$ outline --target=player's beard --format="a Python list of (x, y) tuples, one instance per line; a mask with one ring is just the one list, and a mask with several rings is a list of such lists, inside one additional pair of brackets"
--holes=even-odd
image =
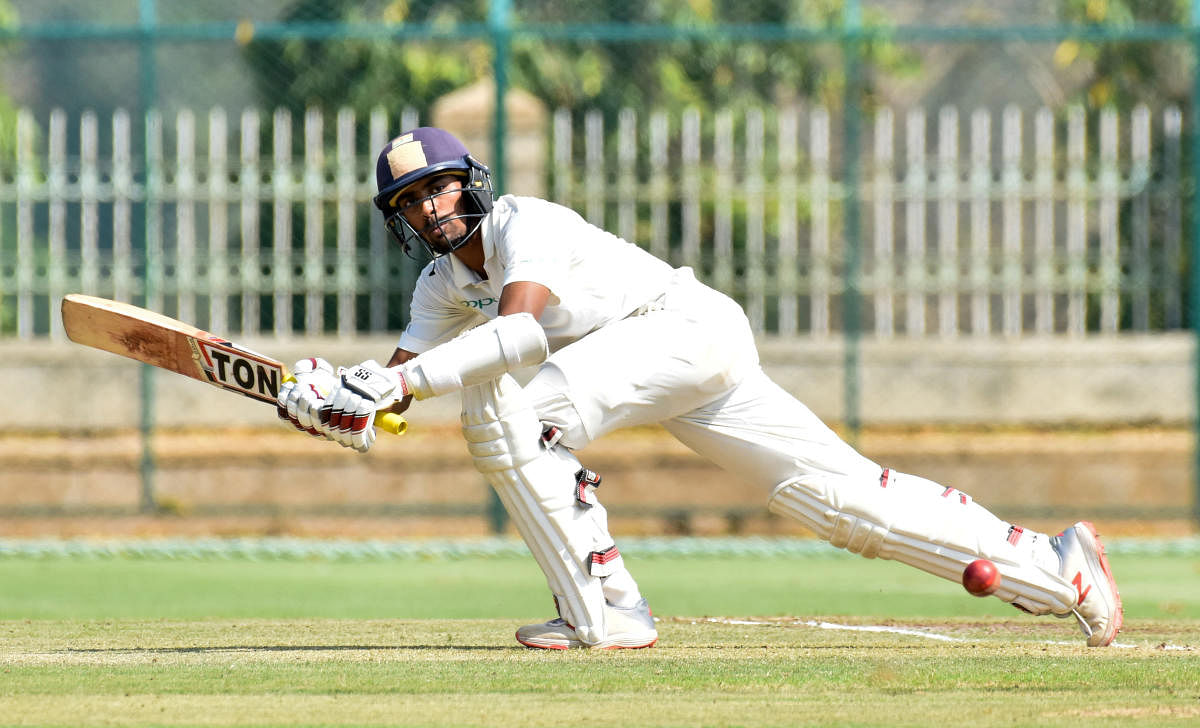
[[(467, 236), (467, 230), (460, 220), (448, 220), (444, 223), (438, 222), (431, 223), (424, 232), (441, 231), (442, 237), (423, 235), (430, 248), (438, 255), (448, 254), (462, 243)], [(456, 234), (447, 227), (452, 223), (458, 223), (463, 229)]]

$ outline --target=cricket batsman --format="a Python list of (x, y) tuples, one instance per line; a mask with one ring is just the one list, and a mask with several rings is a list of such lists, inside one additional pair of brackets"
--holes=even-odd
[[(392, 139), (378, 155), (376, 204), (389, 231), (406, 251), (422, 247), (432, 256), (414, 287), (410, 322), (386, 366), (371, 360), (341, 371), (318, 357), (296, 363), (296, 381), (278, 392), (279, 413), (297, 428), (365, 453), (375, 441), (373, 418), (380, 407), (403, 412), (412, 402), (458, 391), (463, 398), (462, 431), (476, 467), (494, 488), (545, 576), (557, 609), (556, 618), (517, 629), (516, 641), (533, 648), (644, 648), (658, 640), (654, 618), (608, 530), (606, 513), (597, 496), (600, 479), (574, 453), (618, 427), (660, 423), (684, 444), (735, 475), (760, 485), (770, 511), (796, 519), (834, 545), (870, 558), (892, 559), (956, 582), (977, 558), (993, 561), (1001, 577), (994, 596), (1034, 615), (1075, 616), (1090, 646), (1110, 645), (1123, 623), (1120, 596), (1095, 527), (1082, 521), (1052, 537), (1005, 522), (955, 488), (882, 467), (845, 444), (804, 405), (763, 373), (748, 319), (736, 301), (698, 281), (689, 267), (674, 268), (636, 246), (588, 223), (570, 209), (540, 199), (507, 195), (494, 200), (489, 170), (445, 130), (424, 126)], [(529, 366), (538, 368), (528, 384), (521, 387), (509, 373)]]

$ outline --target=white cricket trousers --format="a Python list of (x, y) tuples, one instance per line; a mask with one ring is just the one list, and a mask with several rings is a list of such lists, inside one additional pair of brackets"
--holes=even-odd
[(760, 367), (754, 338), (744, 312), (732, 299), (696, 281), (689, 268), (683, 268), (666, 294), (645, 311), (608, 325), (552, 354), (526, 387), (543, 422), (560, 428), (564, 445), (576, 450), (609, 432), (623, 427), (659, 423), (686, 445), (727, 470), (761, 486), (764, 497), (783, 480), (810, 475), (842, 477), (877, 482), (882, 468), (848, 446), (801, 402), (770, 380)]
[[(904, 486), (896, 487), (880, 467), (844, 442), (797, 399), (769, 379), (761, 369), (749, 322), (733, 300), (699, 283), (684, 269), (656, 307), (609, 325), (552, 354), (527, 386), (541, 420), (562, 430), (561, 444), (576, 450), (608, 432), (626, 426), (659, 423), (691, 449), (733, 474), (759, 486), (764, 497), (776, 498), (780, 488), (804, 494), (788, 483), (805, 483), (823, 494), (818, 515), (810, 522), (803, 513), (795, 516), (815, 529), (824, 529), (830, 511), (849, 509), (837, 523), (869, 526), (854, 532), (881, 537), (889, 548), (902, 541), (914, 543), (915, 554), (887, 556), (954, 580), (968, 561), (981, 555), (1014, 566), (1055, 561), (1045, 536), (1012, 527), (960, 492), (914, 476), (903, 476)], [(605, 580), (605, 597), (614, 602), (636, 598), (638, 588), (627, 570)], [(1026, 602), (1029, 610), (1044, 614), (1044, 601)], [(863, 543), (836, 544), (867, 555)], [(818, 533), (834, 542), (841, 540), (835, 533)], [(1013, 591), (1006, 601), (1020, 598), (1024, 592)]]

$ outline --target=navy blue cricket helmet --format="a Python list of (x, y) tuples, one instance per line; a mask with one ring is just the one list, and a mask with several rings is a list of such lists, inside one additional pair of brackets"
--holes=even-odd
[[(410, 252), (412, 241), (419, 240), (433, 257), (455, 250), (466, 244), (492, 209), (493, 193), (490, 170), (472, 156), (460, 140), (445, 130), (434, 127), (420, 127), (404, 133), (388, 142), (377, 158), (376, 175), (378, 192), (373, 201), (384, 217), (385, 225), (406, 252)], [(435, 250), (405, 219), (398, 201), (404, 191), (413, 184), (428, 177), (450, 173), (462, 178), (466, 210), (460, 214), (437, 222), (438, 226), (452, 220), (466, 219), (469, 232), (462, 238), (449, 242), (449, 249)], [(410, 204), (420, 204), (431, 198), (452, 191), (448, 190), (419, 199)]]

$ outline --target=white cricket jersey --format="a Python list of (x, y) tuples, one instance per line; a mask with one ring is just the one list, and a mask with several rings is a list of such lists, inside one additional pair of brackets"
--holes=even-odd
[(485, 320), (497, 317), (499, 301), (504, 286), (515, 281), (533, 281), (549, 288), (552, 294), (540, 319), (551, 353), (610, 323), (623, 318), (666, 292), (676, 272), (671, 266), (621, 238), (592, 225), (570, 209), (538, 198), (505, 195), (498, 199), (482, 228), (486, 281), (451, 254), (437, 257), (423, 269), (413, 293), (410, 323), (400, 337), (398, 348), (420, 354)]

